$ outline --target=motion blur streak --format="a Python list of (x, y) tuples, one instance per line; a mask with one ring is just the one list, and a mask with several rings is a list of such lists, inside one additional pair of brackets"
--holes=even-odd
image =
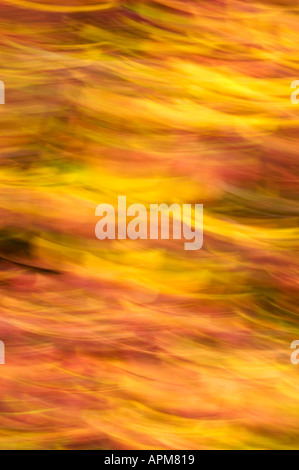
[[(299, 7), (292, 0), (246, 1), (136, 0), (112, 1), (90, 0), (50, 1), (0, 0), (0, 78), (6, 85), (6, 104), (0, 107), (0, 278), (1, 300), (0, 339), (5, 343), (6, 365), (0, 367), (0, 445), (1, 449), (299, 449), (299, 368), (290, 362), (290, 344), (299, 338), (298, 184), (299, 108), (290, 103), (290, 83), (299, 78), (298, 45)], [(204, 248), (197, 252), (185, 252), (182, 240), (100, 241), (95, 238), (95, 208), (103, 203), (117, 207), (117, 195), (126, 195), (128, 204), (204, 204)]]

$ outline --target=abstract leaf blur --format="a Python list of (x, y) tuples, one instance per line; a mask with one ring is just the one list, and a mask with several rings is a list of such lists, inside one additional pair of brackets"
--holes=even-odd
[[(290, 83), (299, 78), (298, 45), (299, 6), (290, 0), (215, 0), (211, 1), (187, 0), (0, 0), (0, 78), (6, 85), (6, 104), (0, 106), (0, 282), (1, 295), (0, 338), (6, 344), (6, 365), (0, 367), (0, 448), (10, 449), (299, 449), (299, 368), (290, 363), (290, 343), (298, 338), (298, 291), (299, 271), (298, 248), (298, 188), (299, 108), (290, 103)], [(127, 195), (128, 203), (204, 203), (204, 248), (198, 252), (185, 252), (181, 240), (100, 241), (95, 238), (95, 208), (102, 203), (117, 204), (117, 195)]]

